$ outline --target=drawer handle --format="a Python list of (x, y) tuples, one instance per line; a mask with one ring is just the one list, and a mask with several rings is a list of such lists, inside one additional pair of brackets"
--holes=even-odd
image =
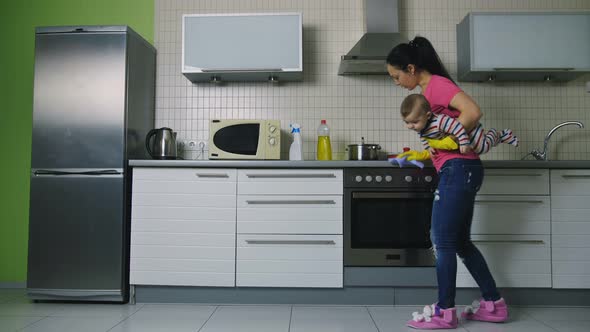
[(336, 178), (336, 174), (247, 174), (245, 175), (249, 178)]
[(229, 175), (227, 174), (221, 174), (223, 173), (216, 174), (212, 174), (196, 173), (196, 176), (200, 178), (229, 178)]
[(561, 176), (564, 178), (573, 178), (571, 179), (580, 178), (590, 178), (590, 175), (575, 175), (565, 174)]
[(545, 203), (541, 200), (475, 200), (475, 203), (504, 203), (502, 204), (509, 203), (523, 203), (537, 204), (541, 204)]
[(248, 244), (285, 244), (306, 245), (336, 245), (335, 241), (331, 240), (246, 240), (247, 245)]
[(543, 174), (536, 173), (522, 174), (509, 174), (511, 173), (505, 174), (492, 174), (486, 173), (485, 176), (496, 176), (501, 177), (499, 176), (512, 177), (536, 177), (543, 176)]
[(333, 200), (246, 200), (246, 203), (254, 205), (259, 204), (266, 204), (270, 205), (275, 204), (335, 204), (337, 203)]
[(506, 243), (527, 244), (531, 244), (540, 245), (546, 243), (542, 240), (472, 240), (473, 243)]

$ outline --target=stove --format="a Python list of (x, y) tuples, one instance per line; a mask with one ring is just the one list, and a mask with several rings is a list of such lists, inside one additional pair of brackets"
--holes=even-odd
[(434, 266), (434, 258), (431, 250), (430, 233), (430, 225), (433, 199), (438, 180), (435, 168), (421, 168), (369, 167), (367, 168), (344, 168), (344, 266)]

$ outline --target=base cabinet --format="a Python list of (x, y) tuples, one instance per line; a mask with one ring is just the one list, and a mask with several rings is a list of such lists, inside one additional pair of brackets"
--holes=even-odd
[(237, 241), (237, 265), (236, 286), (261, 287), (342, 287), (343, 278), (342, 245), (342, 235), (287, 235), (239, 234)]
[[(498, 287), (515, 287), (536, 288), (540, 287), (551, 288), (551, 259), (550, 236), (546, 235), (541, 236), (535, 235), (473, 235), (471, 239), (481, 252), (485, 259)], [(461, 261), (459, 259), (458, 264), (457, 287), (478, 287), (477, 284)]]
[[(551, 206), (548, 170), (506, 169), (486, 169), (483, 185), (475, 200), (472, 228), (472, 240), (484, 256), (498, 287), (550, 288), (552, 284), (551, 273), (551, 259), (550, 214)], [(476, 283), (462, 262), (458, 259), (457, 287), (477, 287)]]
[(235, 287), (236, 169), (188, 169), (166, 168), (135, 168), (133, 176), (130, 265), (130, 284), (147, 285), (204, 286)]
[(553, 261), (552, 272), (554, 288), (590, 288), (590, 170), (551, 170), (551, 200), (552, 256)]
[(318, 169), (300, 170), (260, 170), (238, 170), (237, 246), (236, 285), (243, 287), (318, 287), (339, 288), (343, 287), (343, 208), (342, 202), (343, 188), (343, 170)]
[(257, 169), (153, 168), (134, 168), (132, 206), (130, 266), (130, 285), (208, 286), (223, 287), (343, 287), (343, 208), (342, 203), (343, 185), (342, 170), (310, 169), (301, 170)]

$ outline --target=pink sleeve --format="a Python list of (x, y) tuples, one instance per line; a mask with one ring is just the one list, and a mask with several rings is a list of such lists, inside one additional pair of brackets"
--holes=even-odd
[(451, 101), (455, 95), (462, 91), (458, 86), (448, 79), (444, 77), (433, 75), (434, 86), (429, 86), (429, 92), (432, 91), (432, 97), (437, 105), (442, 105), (448, 108)]
[(449, 109), (449, 104), (456, 94), (463, 91), (460, 88), (447, 78), (436, 75), (432, 75), (431, 79), (426, 89), (423, 93), (425, 97), (430, 103), (433, 113), (438, 114), (444, 114), (455, 118), (459, 116), (459, 111)]

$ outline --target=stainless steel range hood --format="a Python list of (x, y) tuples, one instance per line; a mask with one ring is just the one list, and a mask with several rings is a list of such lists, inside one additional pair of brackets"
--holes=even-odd
[(385, 59), (391, 49), (398, 44), (408, 42), (407, 39), (399, 34), (398, 0), (365, 0), (365, 20), (367, 31), (346, 55), (342, 56), (338, 71), (338, 75), (383, 75), (387, 74)]

